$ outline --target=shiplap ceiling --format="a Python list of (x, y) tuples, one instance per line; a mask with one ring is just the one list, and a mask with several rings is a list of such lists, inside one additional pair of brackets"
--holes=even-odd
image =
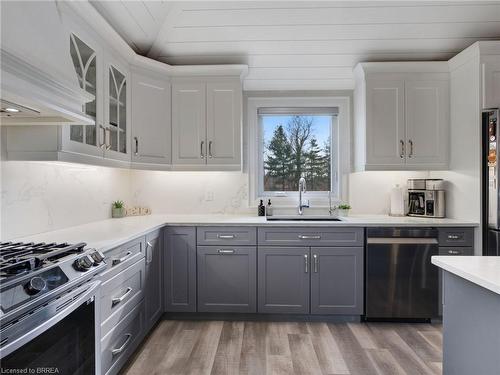
[(245, 63), (249, 65), (249, 73), (244, 82), (245, 90), (294, 89), (344, 89), (353, 87), (352, 68), (358, 61), (446, 60), (478, 40), (500, 39), (500, 1), (478, 2), (457, 1), (453, 2), (392, 1), (388, 2), (358, 1), (341, 2), (333, 1), (243, 1), (203, 2), (131, 1), (90, 1), (94, 6), (136, 52), (173, 65)]

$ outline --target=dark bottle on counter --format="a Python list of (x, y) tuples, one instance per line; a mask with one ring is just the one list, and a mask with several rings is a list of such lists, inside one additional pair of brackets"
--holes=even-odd
[(269, 198), (266, 208), (266, 216), (272, 216), (273, 212), (273, 208), (271, 202), (271, 201)]
[(258, 207), (258, 216), (265, 216), (265, 207), (263, 203), (263, 200), (260, 200), (260, 203)]

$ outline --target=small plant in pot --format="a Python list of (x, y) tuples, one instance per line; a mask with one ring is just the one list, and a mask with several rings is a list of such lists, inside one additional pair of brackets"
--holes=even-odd
[(352, 207), (348, 204), (341, 204), (337, 207), (339, 215), (340, 216), (344, 216), (342, 217), (348, 216), (349, 212), (349, 211), (351, 208)]
[(112, 202), (112, 217), (115, 218), (121, 218), (125, 216), (125, 211), (124, 202), (120, 200), (119, 200)]

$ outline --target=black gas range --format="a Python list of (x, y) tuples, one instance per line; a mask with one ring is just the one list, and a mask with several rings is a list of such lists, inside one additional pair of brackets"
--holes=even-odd
[(91, 374), (98, 373), (99, 341), (99, 329), (100, 325), (98, 307), (100, 282), (94, 277), (106, 268), (104, 255), (97, 250), (85, 248), (87, 244), (2, 242), (0, 246), (0, 365), (2, 370), (35, 371), (35, 373), (57, 369), (59, 373)]

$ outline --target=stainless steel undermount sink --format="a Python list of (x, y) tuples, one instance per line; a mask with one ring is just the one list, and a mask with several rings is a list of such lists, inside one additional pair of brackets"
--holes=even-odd
[(343, 220), (337, 217), (326, 215), (307, 215), (303, 216), (297, 215), (275, 215), (273, 216), (267, 216), (266, 219), (268, 221), (334, 221), (336, 222), (341, 221)]

